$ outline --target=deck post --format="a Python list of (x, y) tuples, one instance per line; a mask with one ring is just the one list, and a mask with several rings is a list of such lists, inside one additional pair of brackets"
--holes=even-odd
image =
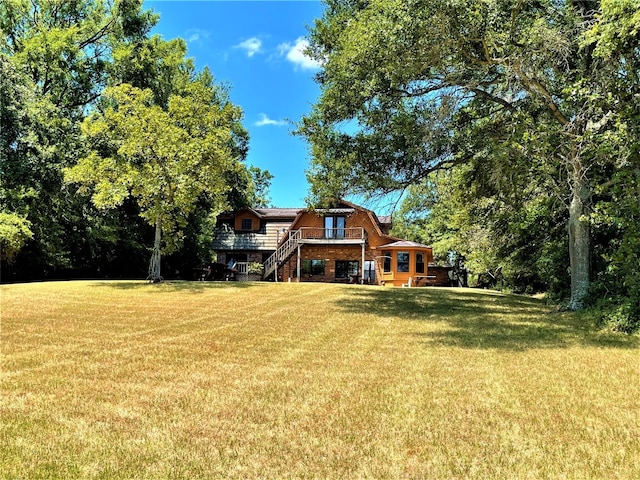
[(300, 243), (298, 243), (297, 248), (297, 274), (298, 282), (301, 282), (301, 247)]
[(365, 268), (365, 244), (363, 241), (362, 246), (362, 251), (361, 260), (362, 258), (361, 265), (361, 284), (364, 284)]

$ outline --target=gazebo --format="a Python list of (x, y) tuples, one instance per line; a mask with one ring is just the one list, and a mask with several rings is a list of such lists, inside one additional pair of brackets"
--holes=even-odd
[(417, 286), (429, 284), (431, 279), (429, 275), (428, 268), (429, 264), (433, 262), (433, 256), (432, 247), (411, 241), (400, 240), (395, 242), (377, 247), (375, 250), (381, 254), (376, 256), (377, 264), (377, 273), (385, 285), (404, 286)]

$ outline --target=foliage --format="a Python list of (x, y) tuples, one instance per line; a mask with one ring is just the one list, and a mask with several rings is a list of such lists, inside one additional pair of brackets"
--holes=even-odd
[(608, 105), (608, 129), (596, 132), (599, 136), (598, 153), (614, 160), (607, 171), (607, 180), (596, 187), (597, 198), (591, 216), (596, 234), (601, 239), (595, 252), (594, 260), (599, 267), (595, 281), (590, 293), (590, 301), (598, 312), (602, 312), (601, 318), (604, 324), (623, 330), (640, 329), (640, 208), (640, 90), (638, 72), (640, 61), (640, 8), (634, 0), (609, 1), (603, 0), (599, 22), (594, 24), (585, 37), (585, 48), (592, 48), (596, 57), (603, 60), (605, 68), (601, 73)]
[(252, 262), (247, 265), (247, 273), (251, 274), (255, 274), (262, 275), (264, 271), (264, 267), (262, 263), (256, 262)]
[[(618, 162), (634, 149), (635, 137), (620, 134), (626, 129), (634, 131), (638, 116), (628, 114), (628, 104), (637, 104), (638, 78), (637, 22), (639, 5), (634, 1), (482, 1), (462, 2), (414, 0), (370, 1), (328, 0), (324, 17), (313, 28), (309, 53), (325, 65), (317, 78), (323, 92), (311, 113), (301, 121), (298, 131), (310, 141), (313, 159), (309, 174), (314, 202), (350, 193), (366, 194), (402, 190), (426, 180), (434, 170), (470, 163), (469, 181), (463, 185), (470, 191), (468, 212), (479, 215), (476, 239), (489, 234), (476, 248), (483, 249), (500, 238), (506, 251), (523, 252), (525, 233), (539, 221), (552, 227), (563, 218), (567, 227), (564, 241), (555, 227), (549, 244), (568, 246), (563, 262), (571, 267), (569, 308), (582, 308), (589, 289), (591, 259), (597, 238), (590, 221), (593, 205), (604, 200), (600, 188), (611, 184)], [(623, 148), (611, 149), (613, 137)]]
[[(184, 128), (192, 133), (197, 127), (184, 110), (193, 107), (189, 102), (199, 96), (226, 111), (221, 117), (239, 115), (230, 104), (226, 88), (206, 89), (214, 85), (212, 74), (206, 69), (196, 73), (193, 61), (186, 57), (186, 41), (179, 39), (166, 41), (149, 33), (159, 18), (156, 14), (142, 8), (143, 0), (89, 0), (73, 1), (51, 0), (2, 0), (0, 7), (0, 210), (15, 213), (29, 221), (34, 236), (17, 254), (13, 265), (4, 265), (5, 278), (24, 279), (75, 275), (90, 276), (140, 276), (138, 256), (145, 253), (153, 232), (145, 222), (139, 221), (138, 214), (150, 211), (121, 196), (112, 212), (96, 207), (88, 192), (78, 193), (64, 183), (63, 172), (91, 155), (92, 146), (83, 142), (81, 125), (87, 115), (107, 109), (109, 105), (101, 97), (108, 86), (117, 89), (126, 84), (151, 93), (150, 103), (167, 112), (172, 97), (185, 99), (181, 108), (174, 104), (174, 117), (179, 107), (189, 125)], [(195, 210), (175, 211), (165, 218), (165, 226), (189, 226), (182, 231), (186, 234), (185, 252), (176, 252), (185, 262), (197, 264), (210, 255), (208, 249), (211, 218), (223, 205), (267, 198), (269, 174), (257, 169), (252, 173), (238, 166), (219, 169), (227, 184), (235, 186), (221, 198), (218, 194), (195, 198)], [(245, 158), (248, 146), (246, 132), (238, 119), (229, 122), (230, 134), (212, 143), (230, 152), (232, 158)], [(171, 248), (179, 248), (181, 237), (177, 235), (168, 238)], [(110, 154), (110, 145), (102, 144), (100, 154)], [(198, 93), (196, 84), (201, 85), (204, 93)]]
[(75, 166), (66, 170), (66, 181), (78, 183), (92, 191), (92, 202), (99, 208), (114, 208), (131, 195), (140, 207), (140, 216), (149, 224), (165, 232), (165, 243), (161, 249), (158, 237), (154, 249), (169, 252), (175, 250), (182, 240), (181, 229), (185, 227), (187, 217), (195, 210), (200, 195), (206, 195), (211, 201), (211, 206), (219, 212), (226, 208), (225, 195), (229, 187), (224, 181), (226, 172), (242, 169), (241, 159), (234, 156), (232, 128), (241, 119), (241, 111), (227, 101), (206, 78), (201, 77), (193, 80), (180, 95), (170, 95), (166, 110), (155, 103), (151, 90), (141, 90), (128, 84), (107, 88), (104, 97), (104, 107), (83, 122), (83, 133), (90, 147), (90, 153)]
[(251, 165), (247, 169), (228, 172), (226, 178), (227, 184), (231, 187), (227, 195), (227, 202), (232, 210), (239, 210), (244, 208), (257, 207), (268, 207), (270, 204), (269, 190), (271, 181), (273, 176), (270, 172)]
[(251, 188), (245, 190), (252, 193), (248, 200), (248, 206), (266, 208), (271, 205), (271, 200), (269, 194), (269, 189), (273, 176), (268, 170), (262, 170), (252, 165), (249, 168), (249, 172), (251, 176)]
[(632, 300), (616, 298), (612, 298), (597, 301), (592, 309), (592, 313), (596, 318), (597, 325), (602, 328), (617, 332), (631, 334), (640, 330), (640, 306)]
[(567, 295), (567, 278), (563, 260), (566, 249), (560, 242), (563, 237), (564, 211), (556, 198), (539, 194), (535, 184), (522, 188), (517, 196), (496, 195), (486, 196), (487, 188), (478, 188), (478, 169), (471, 163), (447, 170), (430, 175), (426, 181), (409, 188), (394, 218), (393, 234), (431, 245), (434, 249), (434, 259), (439, 263), (450, 262), (457, 256), (462, 257), (471, 274), (470, 284), (474, 285), (480, 275), (500, 269), (502, 277), (500, 286), (516, 292), (532, 292), (546, 291), (556, 300)]
[[(75, 268), (86, 263), (92, 251), (112, 248), (96, 234), (102, 230), (107, 219), (91, 208), (85, 198), (74, 196), (63, 186), (62, 169), (71, 165), (83, 154), (83, 146), (79, 139), (79, 126), (87, 108), (93, 104), (106, 83), (113, 52), (120, 44), (136, 41), (145, 36), (158, 18), (150, 12), (142, 12), (140, 0), (87, 0), (70, 2), (57, 0), (8, 0), (0, 2), (0, 89), (2, 117), (0, 155), (1, 174), (0, 201), (4, 210), (17, 212), (31, 222), (34, 237), (17, 256), (11, 274), (21, 278), (40, 278), (60, 268)], [(119, 229), (119, 224), (112, 224), (108, 229)], [(6, 116), (7, 110), (15, 112)], [(94, 264), (92, 271), (100, 267)]]
[(27, 241), (32, 238), (33, 234), (30, 228), (30, 222), (22, 217), (14, 213), (0, 212), (0, 259), (4, 261), (11, 261)]

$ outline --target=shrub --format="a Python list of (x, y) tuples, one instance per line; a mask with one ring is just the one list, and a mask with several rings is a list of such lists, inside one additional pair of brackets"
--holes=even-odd
[(637, 301), (629, 300), (620, 302), (620, 298), (609, 300), (603, 300), (596, 305), (595, 310), (599, 327), (613, 331), (630, 334), (640, 330), (640, 306)]
[(247, 269), (247, 273), (249, 274), (253, 274), (262, 275), (263, 271), (263, 264), (258, 262), (252, 262), (248, 264)]

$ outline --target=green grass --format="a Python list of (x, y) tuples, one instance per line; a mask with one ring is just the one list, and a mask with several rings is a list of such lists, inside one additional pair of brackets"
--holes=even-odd
[(640, 338), (596, 332), (575, 314), (553, 312), (538, 299), (467, 289), (409, 289), (319, 284), (214, 283), (60, 282), (1, 286), (0, 478), (495, 478), (640, 479)]

